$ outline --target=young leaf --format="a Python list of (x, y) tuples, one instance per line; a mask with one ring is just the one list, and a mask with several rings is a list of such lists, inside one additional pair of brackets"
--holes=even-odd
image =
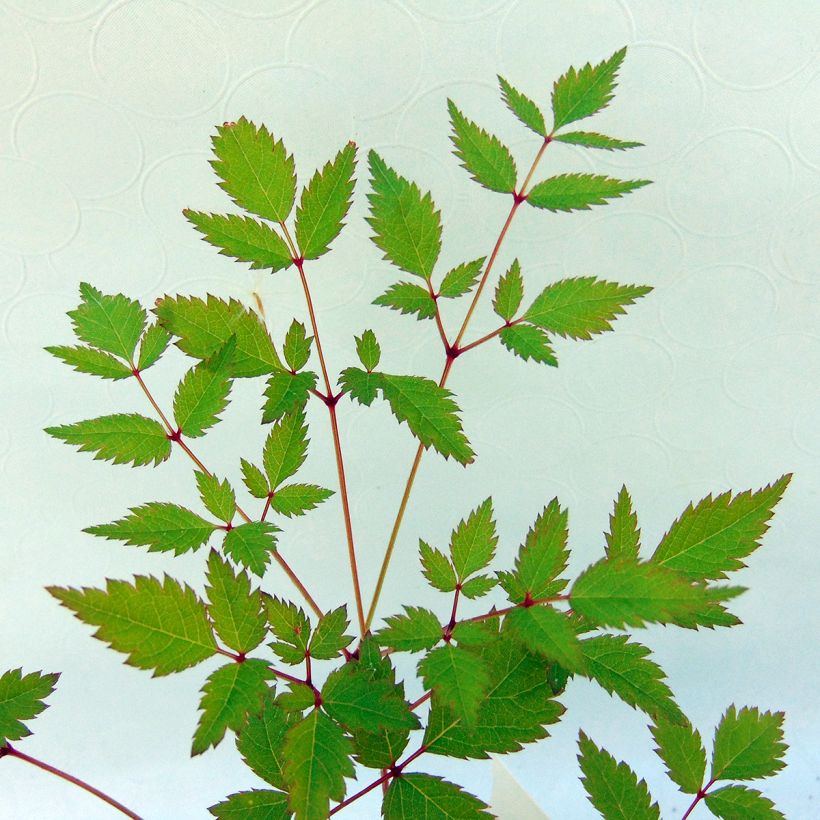
[(240, 459), (243, 481), (248, 490), (254, 498), (266, 499), (271, 491), (267, 480), (263, 472), (255, 465), (242, 458)]
[(270, 790), (253, 789), (251, 790), (234, 793), (223, 801), (210, 807), (208, 811), (219, 820), (289, 820), (292, 816), (288, 806), (288, 800), (287, 795), (281, 792)]
[(452, 101), (448, 99), (448, 109), (453, 131), (451, 138), (455, 149), (454, 153), (462, 161), (462, 165), (476, 182), (490, 190), (503, 193), (510, 193), (515, 190), (517, 178), (516, 166), (508, 148), (496, 137), (488, 133), (463, 115)]
[(307, 362), (309, 358), (311, 345), (313, 338), (307, 336), (304, 324), (294, 319), (286, 335), (283, 347), (283, 355), (288, 366), (293, 371), (299, 371)]
[(484, 809), (488, 808), (485, 803), (456, 785), (437, 776), (417, 773), (409, 773), (393, 779), (385, 796), (382, 809), (384, 820), (406, 820), (406, 818), (425, 818), (425, 820), (448, 820), (453, 817), (462, 820), (477, 820), (494, 817)]
[(171, 503), (161, 502), (150, 502), (141, 506), (129, 509), (130, 514), (112, 523), (87, 527), (84, 532), (113, 540), (120, 540), (131, 546), (149, 546), (149, 552), (165, 552), (172, 551), (177, 555), (197, 549), (206, 543), (217, 527), (189, 509)]
[(171, 336), (163, 326), (158, 323), (153, 323), (144, 333), (141, 340), (137, 367), (141, 372), (150, 367), (162, 356), (171, 340)]
[(350, 756), (352, 752), (351, 743), (338, 725), (319, 710), (314, 710), (305, 718), (291, 727), (287, 732), (283, 749), (285, 760), (285, 775), (289, 788), (290, 807), (298, 820), (324, 820), (328, 815), (330, 800), (341, 801), (345, 793), (345, 778), (353, 777), (354, 769)]
[(785, 816), (775, 807), (773, 802), (757, 790), (740, 785), (730, 785), (709, 793), (705, 797), (706, 805), (714, 815), (725, 820), (785, 820)]
[(268, 333), (258, 315), (236, 300), (225, 301), (209, 294), (206, 300), (195, 297), (178, 296), (174, 297), (166, 296), (159, 300), (154, 310), (161, 325), (170, 333), (178, 337), (176, 344), (187, 355), (199, 359), (209, 359), (233, 336), (237, 337), (231, 368), (231, 375), (235, 377), (253, 377), (282, 371), (283, 367)]
[(195, 476), (201, 499), (205, 507), (219, 520), (227, 523), (233, 520), (236, 509), (235, 493), (226, 479), (220, 482), (216, 476), (206, 474), (195, 470)]
[(584, 733), (580, 731), (578, 745), (581, 753), (578, 758), (583, 775), (582, 782), (592, 804), (606, 820), (660, 820), (660, 813), (657, 803), (653, 803), (646, 782), (638, 779), (636, 775), (625, 763), (619, 762), (607, 751), (599, 748)]
[(382, 373), (371, 373), (356, 367), (349, 367), (341, 372), (338, 383), (344, 392), (350, 394), (353, 399), (366, 406), (370, 406), (377, 396), (382, 380)]
[(706, 753), (699, 734), (686, 719), (680, 723), (673, 723), (666, 720), (657, 720), (650, 728), (657, 745), (656, 752), (667, 767), (667, 774), (680, 788), (683, 793), (697, 794), (703, 785), (706, 767)]
[(154, 669), (154, 677), (182, 671), (216, 654), (216, 643), (209, 623), (205, 606), (192, 589), (167, 576), (163, 581), (150, 576), (135, 576), (134, 583), (108, 579), (106, 589), (47, 587), (48, 591), (80, 620), (98, 628), (93, 636), (111, 645), (114, 650), (128, 655), (126, 663), (142, 669)]
[(499, 335), (500, 341), (506, 348), (526, 361), (532, 358), (535, 362), (557, 367), (558, 362), (553, 349), (550, 345), (548, 335), (540, 328), (532, 325), (522, 324), (517, 324), (504, 328)]
[(781, 712), (761, 712), (755, 707), (744, 707), (738, 711), (733, 704), (727, 710), (716, 729), (713, 748), (711, 778), (715, 780), (749, 780), (771, 776), (786, 766), (782, 758), (788, 747), (783, 741), (782, 725), (785, 715)]
[(269, 269), (274, 272), (287, 268), (292, 264), (292, 255), (285, 242), (276, 231), (267, 224), (247, 216), (242, 216), (235, 214), (212, 214), (186, 209), (182, 213), (208, 243), (219, 249), (220, 254), (248, 264), (252, 270), (261, 269)]
[(281, 140), (276, 141), (265, 126), (258, 127), (243, 117), (238, 121), (217, 127), (217, 134), (213, 139), (213, 149), (217, 159), (210, 163), (221, 179), (220, 185), (240, 207), (275, 222), (283, 222), (288, 216), (293, 206), (295, 196), (296, 182), (293, 157), (288, 155)]
[(523, 296), (523, 282), (519, 261), (515, 259), (508, 270), (501, 276), (495, 291), (493, 302), (493, 308), (496, 314), (505, 321), (511, 321), (520, 307)]
[(246, 723), (237, 733), (236, 745), (244, 761), (255, 774), (274, 787), (282, 789), (287, 789), (283, 773), (284, 761), (282, 751), (282, 746), (287, 729), (296, 722), (296, 717), (279, 708), (274, 701), (271, 690), (267, 691), (260, 713), (250, 715)]
[(282, 482), (296, 473), (306, 458), (308, 441), (304, 413), (288, 413), (272, 426), (263, 448), (263, 466), (270, 486), (275, 490)]
[(174, 398), (174, 416), (180, 431), (188, 437), (199, 437), (219, 421), (219, 414), (227, 407), (231, 384), (229, 373), (235, 347), (235, 337), (231, 337), (225, 345), (216, 352), (212, 358), (202, 362), (190, 369), (179, 385)]
[(372, 240), (384, 252), (384, 258), (409, 273), (429, 279), (439, 255), (441, 244), (441, 218), (429, 192), (422, 195), (417, 185), (400, 176), (373, 150), (368, 154), (372, 192), (367, 195), (370, 206), (370, 216), (367, 220), (374, 232)]
[(446, 458), (451, 456), (460, 463), (465, 465), (474, 461), (474, 454), (464, 433), (458, 416), (459, 408), (452, 399), (452, 393), (425, 377), (382, 374), (379, 385), (394, 414), (400, 422), (406, 422), (412, 433), (426, 447), (432, 446)]
[(477, 599), (489, 593), (498, 583), (497, 579), (482, 575), (478, 575), (465, 582), (462, 586), (461, 594), (468, 599)]
[(632, 141), (625, 141), (594, 132), (583, 132), (579, 131), (555, 135), (554, 140), (570, 144), (607, 150), (624, 150), (639, 147), (643, 147), (643, 143)]
[(349, 626), (346, 606), (342, 606), (328, 612), (319, 620), (309, 644), (310, 656), (316, 659), (328, 660), (338, 657), (342, 650), (353, 641), (352, 636), (346, 635), (345, 631)]
[(131, 368), (112, 355), (90, 347), (80, 346), (48, 346), (45, 350), (63, 361), (77, 371), (114, 380), (127, 378), (133, 374)]
[(442, 627), (440, 621), (434, 613), (427, 609), (411, 606), (404, 606), (405, 614), (386, 617), (386, 626), (377, 633), (375, 637), (381, 645), (399, 651), (415, 652), (430, 649), (442, 639)]
[(291, 603), (275, 597), (265, 596), (265, 602), (270, 626), (273, 633), (278, 639), (293, 648), (298, 659), (296, 662), (302, 662), (307, 652), (310, 640), (311, 630), (309, 619), (303, 610)]
[(212, 550), (208, 559), (207, 582), (208, 610), (215, 632), (228, 647), (242, 654), (246, 654), (257, 647), (265, 638), (267, 631), (267, 618), (262, 603), (261, 592), (257, 589), (252, 590), (249, 577), (244, 571), (234, 572), (228, 563), (222, 559), (216, 551)]
[(524, 316), (525, 320), (551, 333), (576, 339), (590, 339), (592, 335), (612, 330), (611, 321), (617, 316), (625, 313), (624, 307), (650, 292), (652, 288), (644, 286), (621, 285), (589, 277), (579, 277), (561, 280), (548, 286), (536, 298)]
[(191, 754), (198, 755), (221, 742), (227, 729), (237, 731), (241, 729), (249, 715), (258, 713), (269, 690), (267, 682), (275, 677), (265, 661), (258, 659), (248, 659), (240, 663), (229, 663), (211, 673), (202, 689), (203, 696), (199, 707), (202, 712), (193, 740)]
[(356, 145), (349, 141), (332, 161), (327, 162), (321, 170), (317, 170), (304, 190), (296, 214), (296, 240), (303, 259), (315, 259), (324, 254), (343, 227), (343, 221), (350, 207), (354, 183)]
[(280, 487), (271, 497), (271, 502), (270, 506), (273, 511), (288, 517), (302, 515), (306, 512), (313, 509), (333, 495), (333, 491), (316, 485), (295, 483)]
[(560, 78), (554, 84), (552, 95), (552, 105), (554, 117), (553, 131), (558, 129), (569, 123), (588, 117), (606, 107), (613, 97), (617, 75), (626, 53), (625, 47), (594, 67), (588, 63), (579, 70), (572, 67)]
[(36, 672), (23, 675), (21, 668), (7, 671), (0, 676), (0, 749), (9, 741), (20, 739), (30, 735), (32, 731), (22, 722), (33, 719), (48, 707), (43, 702), (54, 690), (60, 674)]
[(440, 551), (420, 540), (419, 544), (422, 569), (424, 574), (431, 586), (443, 592), (451, 592), (455, 590), (457, 580), (454, 568), (448, 558)]
[(404, 314), (415, 314), (418, 320), (434, 318), (436, 313), (436, 303), (427, 289), (410, 282), (397, 282), (386, 291), (374, 300), (373, 304), (384, 306), (397, 310)]
[(95, 451), (95, 460), (108, 460), (116, 464), (129, 464), (136, 466), (151, 464), (155, 466), (169, 458), (171, 451), (171, 442), (162, 426), (157, 422), (139, 414), (114, 414), (67, 425), (45, 428), (45, 432), (54, 437), (76, 446), (82, 452)]
[(317, 375), (310, 371), (303, 371), (296, 374), (285, 372), (274, 373), (268, 380), (266, 389), (264, 394), (266, 398), (262, 413), (262, 423), (268, 423), (279, 420), (286, 414), (302, 411), (308, 399), (309, 393), (315, 386), (317, 381)]
[(487, 566), (493, 558), (498, 540), (495, 523), (493, 516), (492, 499), (487, 497), (466, 519), (461, 521), (452, 533), (450, 545), (450, 553), (458, 580), (461, 582), (471, 575)]
[(525, 608), (517, 608), (508, 613), (504, 622), (505, 627), (531, 651), (559, 664), (570, 672), (584, 672), (585, 661), (581, 646), (570, 619), (564, 614), (546, 605), (539, 605)]
[(614, 509), (609, 519), (610, 523), (610, 530), (605, 534), (606, 542), (606, 554), (609, 559), (620, 559), (637, 561), (639, 557), (640, 545), (640, 530), (638, 526), (638, 519), (632, 507), (632, 500), (625, 486), (622, 486), (614, 505)]
[(543, 114), (537, 105), (529, 98), (515, 88), (505, 79), (499, 75), (498, 78), (504, 101), (512, 113), (526, 126), (541, 136), (547, 136), (547, 130)]
[(574, 611), (594, 625), (621, 628), (625, 626), (642, 626), (648, 622), (692, 626), (699, 613), (709, 608), (710, 594), (702, 587), (692, 584), (685, 577), (658, 565), (631, 561), (604, 559), (590, 566), (576, 581), (570, 593), (570, 604)]
[(447, 298), (456, 298), (470, 292), (477, 284), (486, 257), (482, 257), (475, 260), (458, 265), (446, 273), (441, 283), (438, 295)]
[(743, 559), (759, 547), (761, 538), (768, 529), (768, 523), (791, 478), (791, 474), (786, 474), (775, 482), (755, 492), (748, 490), (733, 496), (730, 491), (713, 498), (710, 494), (695, 506), (690, 504), (662, 539), (651, 560), (656, 563), (681, 573), (692, 580), (723, 579), (727, 573), (745, 567)]
[(372, 372), (378, 365), (380, 360), (381, 352), (379, 344), (373, 331), (368, 329), (364, 331), (360, 337), (355, 337), (357, 354), (362, 364), (368, 372)]
[(560, 211), (567, 212), (590, 209), (592, 205), (605, 205), (609, 199), (619, 198), (632, 191), (650, 184), (650, 180), (639, 179), (635, 180), (622, 180), (600, 175), (581, 173), (569, 173), (555, 176), (542, 181), (533, 186), (527, 194), (526, 201), (532, 206), (556, 212)]
[(276, 551), (276, 540), (273, 534), (280, 530), (268, 522), (250, 522), (234, 527), (227, 532), (223, 544), (223, 551), (234, 561), (244, 566), (257, 576), (262, 577), (271, 558), (271, 554)]
[(457, 716), (470, 726), (475, 724), (479, 706), (491, 682), (488, 670), (479, 657), (462, 648), (447, 644), (431, 651), (418, 665), (418, 670), (424, 681), (425, 687), (433, 690), (439, 701), (453, 709)]
[(130, 362), (146, 323), (146, 313), (139, 303), (121, 294), (105, 295), (88, 283), (80, 283), (81, 304), (74, 310), (67, 313), (72, 320), (75, 333), (80, 340), (91, 346), (113, 354)]
[[(673, 694), (665, 682), (665, 675), (662, 669), (649, 658), (650, 650), (639, 643), (629, 641), (627, 636), (601, 635), (581, 641), (581, 650), (586, 661), (586, 669), (581, 673), (596, 682), (609, 693), (617, 695), (626, 703), (645, 712), (655, 720), (664, 719), (664, 725), (676, 726), (685, 723), (685, 718), (673, 698)], [(700, 789), (702, 779), (694, 790)]]

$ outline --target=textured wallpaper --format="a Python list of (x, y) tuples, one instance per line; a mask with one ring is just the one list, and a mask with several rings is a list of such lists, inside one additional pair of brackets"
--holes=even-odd
[[(464, 359), (451, 380), (479, 458), (469, 469), (426, 455), (382, 602), (383, 615), (405, 602), (441, 607), (417, 570), (416, 539), (442, 544), (459, 518), (491, 492), (499, 519), (501, 559), (508, 564), (535, 514), (556, 494), (569, 508), (574, 572), (599, 556), (612, 500), (624, 481), (633, 493), (647, 545), (653, 545), (688, 502), (711, 492), (760, 486), (789, 470), (796, 474), (765, 543), (737, 581), (751, 589), (735, 606), (745, 626), (714, 634), (655, 628), (643, 636), (665, 668), (683, 709), (707, 737), (728, 703), (786, 709), (790, 767), (765, 788), (790, 819), (819, 814), (820, 718), (817, 695), (820, 562), (820, 192), (820, 5), (814, 0), (686, 0), (319, 0), (125, 0), (6, 0), (0, 3), (0, 463), (1, 487), (0, 666), (62, 671), (60, 686), (24, 749), (86, 778), (150, 818), (196, 818), (230, 791), (259, 784), (228, 742), (191, 761), (188, 754), (205, 667), (157, 680), (124, 664), (42, 590), (46, 584), (98, 585), (106, 578), (168, 571), (201, 587), (204, 552), (175, 559), (95, 538), (80, 531), (148, 500), (195, 500), (189, 466), (178, 456), (159, 469), (130, 470), (93, 461), (44, 435), (42, 427), (110, 412), (144, 410), (135, 384), (100, 382), (74, 373), (41, 350), (71, 340), (66, 310), (76, 305), (80, 280), (151, 302), (162, 293), (211, 293), (261, 301), (276, 339), (305, 308), (292, 276), (251, 272), (207, 247), (180, 214), (183, 207), (222, 211), (227, 204), (207, 162), (214, 125), (246, 115), (285, 139), (302, 181), (352, 137), (431, 191), (446, 220), (442, 266), (489, 252), (509, 203), (471, 183), (449, 150), (446, 97), (504, 139), (525, 168), (538, 145), (502, 106), (495, 84), (497, 72), (545, 105), (553, 80), (567, 68), (629, 46), (615, 103), (595, 120), (595, 129), (647, 145), (619, 155), (552, 145), (542, 173), (576, 170), (654, 179), (654, 184), (604, 208), (573, 214), (522, 213), (510, 232), (501, 262), (520, 258), (530, 294), (554, 278), (586, 274), (655, 286), (655, 291), (595, 341), (557, 344), (560, 369), (530, 367), (493, 344)], [(642, 716), (582, 680), (565, 693), (568, 714), (549, 739), (495, 763), (422, 759), (424, 772), (444, 773), (492, 802), (501, 818), (593, 818), (577, 777), (574, 741), (580, 727), (646, 778), (669, 817), (680, 815), (688, 802), (665, 778)], [(383, 343), (385, 368), (438, 375), (440, 344), (431, 326), (370, 304), (396, 277), (369, 241), (362, 179), (349, 223), (333, 252), (310, 267), (319, 320), (333, 371), (353, 363), (353, 333), (372, 326)], [(364, 585), (370, 590), (416, 445), (385, 410), (346, 405), (340, 411)], [(0, 761), (0, 818), (109, 818), (112, 813), (81, 792), (16, 760)], [(316, 596), (329, 602), (349, 594), (341, 518), (334, 501), (285, 529), (282, 547), (300, 572), (316, 573)], [(199, 448), (215, 470), (238, 477), (238, 457), (259, 452), (259, 384), (242, 384), (225, 419)], [(321, 408), (311, 410), (313, 448), (304, 479), (334, 484), (333, 457)], [(149, 374), (166, 407), (184, 365), (178, 355)], [(376, 797), (352, 805), (344, 817), (376, 818)], [(476, 337), (494, 326), (486, 301), (472, 326)], [(264, 585), (288, 595), (285, 578), (271, 569)], [(453, 327), (462, 307), (444, 316)]]

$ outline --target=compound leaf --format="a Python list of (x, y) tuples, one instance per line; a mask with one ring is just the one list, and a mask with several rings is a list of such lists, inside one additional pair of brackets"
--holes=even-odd
[(535, 102), (514, 87), (505, 79), (499, 75), (498, 78), (504, 102), (513, 114), (527, 127), (541, 136), (547, 136), (547, 130), (543, 114)]
[(442, 638), (442, 627), (437, 616), (429, 610), (422, 607), (404, 606), (405, 614), (394, 615), (386, 618), (386, 626), (378, 632), (375, 636), (381, 645), (400, 651), (414, 652), (429, 649), (436, 645)]
[(6, 671), (0, 677), (0, 749), (9, 741), (20, 739), (30, 735), (32, 731), (22, 722), (31, 720), (41, 713), (48, 706), (43, 702), (54, 690), (60, 674), (36, 672), (23, 675), (21, 668)]
[(45, 350), (63, 361), (77, 371), (114, 380), (127, 378), (133, 374), (131, 368), (113, 355), (91, 347), (79, 346), (48, 346)]
[(448, 298), (456, 298), (470, 292), (478, 282), (484, 264), (485, 256), (459, 265), (446, 273), (442, 280), (439, 290), (439, 295)]
[(622, 487), (614, 504), (614, 509), (609, 519), (611, 529), (605, 534), (607, 558), (638, 561), (640, 548), (640, 532), (637, 516), (633, 509), (632, 500), (625, 486)]
[(526, 201), (532, 206), (556, 212), (569, 212), (579, 210), (586, 210), (595, 205), (606, 205), (609, 199), (619, 198), (632, 191), (650, 184), (650, 180), (641, 179), (633, 180), (622, 180), (605, 176), (585, 173), (568, 173), (555, 176), (542, 181), (533, 186), (527, 194)]
[(273, 534), (280, 530), (268, 522), (257, 521), (243, 524), (232, 528), (226, 534), (223, 544), (223, 550), (232, 560), (244, 566), (257, 576), (262, 577), (271, 558), (271, 554), (276, 551), (276, 540)]
[(280, 487), (271, 497), (270, 507), (273, 511), (288, 517), (297, 516), (315, 508), (321, 503), (333, 495), (333, 491), (316, 485), (295, 483)]
[(500, 341), (506, 348), (525, 361), (531, 359), (538, 363), (546, 364), (550, 366), (558, 366), (558, 362), (553, 349), (550, 345), (548, 335), (540, 328), (532, 325), (522, 324), (517, 324), (504, 328), (499, 335)]
[(738, 711), (733, 704), (727, 710), (715, 731), (711, 776), (713, 780), (726, 780), (730, 779), (747, 780), (771, 776), (785, 767), (783, 756), (788, 749), (783, 740), (782, 724), (785, 716), (782, 712), (762, 712), (755, 707), (744, 707)]
[(583, 651), (572, 623), (566, 615), (547, 605), (534, 606), (514, 609), (505, 616), (504, 626), (514, 635), (531, 651), (559, 664), (570, 672), (583, 672), (585, 665)]
[(626, 141), (614, 138), (595, 132), (583, 132), (579, 131), (555, 135), (553, 139), (564, 143), (606, 150), (625, 150), (637, 147), (642, 147), (643, 143), (632, 141)]
[(106, 295), (88, 283), (80, 283), (81, 304), (75, 309), (67, 314), (72, 320), (75, 333), (80, 340), (91, 346), (115, 355), (130, 362), (146, 323), (146, 313), (139, 303), (126, 297), (122, 294)]
[(440, 702), (448, 706), (468, 725), (474, 725), (480, 704), (490, 685), (490, 677), (486, 666), (477, 655), (470, 653), (466, 649), (448, 644), (432, 650), (417, 666), (427, 689), (432, 689)]
[(493, 308), (496, 314), (505, 321), (511, 321), (520, 307), (523, 296), (523, 281), (519, 262), (516, 258), (509, 268), (500, 278), (495, 291), (493, 302)]
[(706, 767), (706, 754), (700, 735), (691, 725), (688, 720), (673, 723), (667, 720), (657, 720), (650, 728), (657, 745), (656, 752), (667, 767), (667, 774), (680, 788), (683, 793), (697, 794), (703, 785)]
[(316, 374), (310, 371), (304, 371), (294, 374), (284, 371), (273, 374), (268, 380), (265, 392), (266, 401), (263, 407), (262, 418), (262, 423), (268, 423), (278, 420), (288, 413), (302, 411), (308, 399), (309, 393), (315, 387), (317, 380)]
[(730, 785), (709, 793), (705, 797), (706, 805), (714, 815), (725, 820), (785, 820), (785, 816), (777, 809), (772, 801), (757, 790), (740, 785)]
[(425, 818), (425, 820), (477, 820), (494, 817), (485, 810), (488, 806), (476, 797), (454, 784), (437, 776), (417, 773), (409, 773), (393, 779), (384, 799), (382, 813), (385, 820), (404, 820), (408, 818)]
[(415, 314), (418, 320), (434, 318), (436, 313), (436, 303), (427, 289), (410, 282), (397, 282), (386, 291), (374, 300), (373, 304), (384, 306), (397, 310), (404, 314)]

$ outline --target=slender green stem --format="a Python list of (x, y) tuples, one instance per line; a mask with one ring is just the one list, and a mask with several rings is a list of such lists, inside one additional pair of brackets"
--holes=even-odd
[(13, 748), (9, 743), (0, 749), (0, 758), (7, 756), (17, 758), (58, 777), (86, 791), (133, 820), (141, 820), (140, 816), (126, 807), (115, 799), (84, 781), (53, 766)]

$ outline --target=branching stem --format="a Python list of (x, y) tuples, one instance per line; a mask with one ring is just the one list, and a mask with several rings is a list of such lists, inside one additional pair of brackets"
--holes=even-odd
[(713, 777), (709, 782), (698, 791), (693, 800), (680, 820), (687, 820), (697, 805), (707, 794), (712, 785), (717, 781)]

